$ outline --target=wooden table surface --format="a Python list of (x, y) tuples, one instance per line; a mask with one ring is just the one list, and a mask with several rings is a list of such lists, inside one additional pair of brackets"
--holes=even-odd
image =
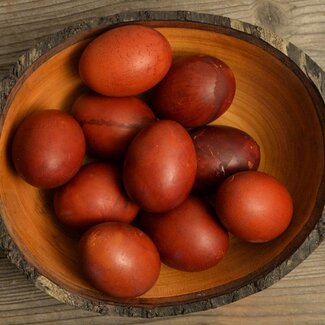
[[(325, 70), (325, 0), (278, 1), (274, 0), (215, 1), (201, 0), (167, 0), (163, 1), (153, 0), (132, 1), (122, 0), (0, 0), (0, 78), (5, 75), (9, 65), (15, 62), (20, 53), (33, 45), (40, 37), (56, 32), (69, 25), (86, 18), (108, 15), (129, 10), (189, 10), (226, 16), (258, 25), (271, 30), (299, 47), (308, 54)], [(104, 316), (76, 309), (57, 301), (35, 288), (6, 258), (0, 250), (0, 324), (158, 324), (266, 324), (325, 324), (325, 242), (323, 242), (310, 256), (293, 271), (273, 286), (261, 292), (220, 308), (188, 315), (159, 319), (149, 319), (127, 318)]]

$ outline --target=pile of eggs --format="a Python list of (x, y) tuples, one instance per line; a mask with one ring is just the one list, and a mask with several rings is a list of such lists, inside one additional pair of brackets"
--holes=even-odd
[[(12, 159), (17, 172), (30, 185), (43, 189), (54, 189), (54, 211), (63, 228), (80, 232), (79, 252), (81, 264), (85, 275), (96, 288), (113, 297), (124, 298), (136, 297), (148, 291), (157, 281), (162, 262), (176, 269), (190, 272), (206, 270), (222, 261), (229, 247), (229, 233), (243, 240), (251, 242), (266, 242), (278, 237), (289, 225), (293, 212), (292, 198), (285, 186), (272, 176), (257, 170), (260, 162), (260, 148), (254, 139), (242, 130), (227, 126), (209, 124), (227, 111), (234, 99), (236, 86), (235, 77), (229, 66), (217, 58), (205, 55), (193, 55), (173, 61), (171, 46), (166, 38), (155, 29), (139, 25), (126, 25), (109, 30), (92, 41), (85, 49), (79, 61), (79, 75), (90, 90), (76, 99), (70, 114), (52, 108), (37, 111), (26, 117), (17, 128), (12, 141)], [(84, 162), (86, 153), (93, 162)]]

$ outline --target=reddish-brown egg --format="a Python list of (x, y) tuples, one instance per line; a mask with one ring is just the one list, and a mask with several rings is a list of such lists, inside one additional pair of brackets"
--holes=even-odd
[(73, 116), (77, 119), (81, 126), (85, 136), (87, 147), (90, 152), (102, 158), (112, 160), (117, 160), (122, 159), (128, 146), (134, 137), (143, 127), (147, 126), (156, 120), (155, 116), (148, 106), (141, 99), (134, 97), (108, 97), (93, 93), (88, 93), (80, 96), (73, 105)]
[(236, 83), (232, 70), (222, 61), (214, 57), (203, 55), (197, 55), (184, 58), (173, 65), (166, 76), (159, 85), (155, 89), (152, 101), (154, 110), (159, 118), (175, 120), (185, 127), (197, 127), (211, 122), (219, 117), (228, 109), (232, 102), (235, 94)]
[(144, 210), (152, 212), (164, 212), (174, 208), (185, 200), (192, 188), (194, 182), (196, 171), (196, 156), (194, 146), (190, 136), (184, 128), (178, 123), (173, 121), (161, 120), (140, 131), (129, 146), (124, 162), (123, 179), (126, 190), (129, 196)]
[(212, 207), (201, 200), (190, 195), (184, 202), (174, 209), (166, 213), (157, 214), (141, 212), (137, 220), (141, 228), (146, 232), (156, 245), (161, 256), (162, 261), (168, 265), (174, 268), (185, 271), (201, 271), (212, 267), (219, 263), (226, 254), (229, 244), (229, 239), (228, 232), (216, 221), (216, 217)]
[(253, 242), (264, 242), (269, 241), (277, 237), (284, 232), (290, 223), (293, 213), (293, 203), (292, 198), (286, 187), (282, 183), (272, 176), (262, 172), (252, 171), (240, 172), (229, 177), (222, 183), (217, 192), (216, 199), (216, 211), (219, 218), (222, 223), (232, 234), (246, 241)]
[(227, 177), (237, 172), (247, 170), (257, 170), (260, 160), (260, 150), (259, 146), (253, 138), (244, 131), (229, 126), (213, 125), (208, 125), (189, 131), (195, 146), (197, 157), (197, 171), (194, 189), (197, 192), (207, 192), (211, 190), (215, 190), (220, 183)]
[(81, 79), (92, 89), (101, 94), (109, 96), (130, 96), (142, 93), (151, 88), (155, 85), (165, 76), (171, 65), (172, 59), (172, 51), (170, 45), (165, 37), (155, 29), (149, 27), (138, 25), (125, 25), (127, 26), (117, 27), (104, 33), (92, 41), (86, 48), (82, 54), (79, 64), (79, 71)]
[(12, 159), (18, 173), (25, 181), (34, 186), (40, 188), (53, 188), (62, 185), (73, 177), (77, 172), (82, 164), (85, 153), (85, 139), (81, 128), (75, 119), (65, 112), (52, 109), (37, 111), (26, 117), (18, 127), (14, 135), (12, 145)]
[(154, 285), (159, 276), (161, 263), (157, 249), (149, 237), (139, 229), (130, 225), (116, 222), (107, 222), (95, 226), (88, 230), (82, 237), (79, 244), (79, 248), (82, 267), (86, 276), (97, 289), (112, 297), (125, 298), (132, 298), (142, 295)]
[(120, 168), (114, 165), (103, 163), (92, 163), (82, 167), (75, 177), (56, 191), (54, 199), (54, 206), (57, 217), (62, 223), (72, 229), (83, 230), (101, 222), (108, 221), (117, 221), (129, 223), (134, 219), (139, 209), (137, 205), (128, 198), (123, 187), (122, 180), (122, 174)]

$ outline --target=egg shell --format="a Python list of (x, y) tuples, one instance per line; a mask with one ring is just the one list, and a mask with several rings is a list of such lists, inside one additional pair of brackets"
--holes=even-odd
[(195, 146), (197, 158), (197, 172), (194, 187), (195, 193), (210, 192), (217, 189), (218, 185), (229, 176), (237, 172), (248, 170), (257, 170), (260, 162), (260, 148), (256, 141), (247, 133), (234, 127), (218, 125), (208, 125), (189, 131)]
[(147, 126), (156, 120), (153, 113), (144, 101), (136, 97), (109, 97), (93, 93), (84, 93), (74, 103), (72, 113), (81, 126), (84, 133), (88, 150), (93, 154), (103, 159), (116, 161), (121, 160), (124, 156), (128, 146), (134, 137), (142, 128)]
[(229, 245), (229, 238), (228, 233), (216, 220), (216, 216), (212, 206), (193, 196), (189, 196), (184, 202), (174, 209), (165, 213), (156, 214), (145, 212), (141, 212), (137, 220), (141, 228), (146, 232), (156, 245), (164, 263), (174, 268), (184, 271), (201, 271), (213, 267), (221, 261), (227, 252)]
[(129, 199), (123, 187), (122, 180), (122, 171), (118, 166), (111, 164), (96, 162), (83, 166), (73, 179), (56, 190), (54, 198), (54, 206), (56, 215), (62, 223), (71, 229), (78, 230), (84, 230), (96, 224), (107, 221), (117, 221), (129, 223), (133, 220), (138, 212), (139, 207)]
[(124, 185), (129, 196), (144, 210), (152, 212), (164, 212), (172, 209), (184, 201), (190, 192), (194, 182), (197, 164), (195, 151), (193, 143), (187, 131), (178, 123), (174, 121), (160, 120), (141, 130), (129, 146), (124, 162), (123, 175), (123, 179)]
[(79, 73), (82, 80), (93, 90), (101, 94), (109, 96), (130, 96), (139, 94), (151, 88), (155, 85), (165, 76), (171, 65), (172, 61), (172, 51), (170, 45), (165, 37), (155, 29), (149, 27), (138, 25), (127, 25), (114, 28), (102, 34), (92, 41), (85, 49), (79, 61)]
[(159, 254), (155, 246), (149, 237), (139, 229), (130, 225), (116, 222), (106, 222), (95, 226), (88, 230), (82, 237), (79, 244), (80, 259), (84, 272), (87, 277), (96, 288), (110, 296), (120, 298), (133, 298), (141, 295), (150, 289), (155, 283), (159, 276), (161, 264)]
[(82, 164), (85, 153), (85, 139), (81, 128), (75, 119), (65, 112), (53, 109), (34, 112), (26, 117), (19, 125), (14, 135), (12, 143), (12, 159), (15, 167), (19, 175), (28, 183), (36, 187), (46, 189), (57, 187), (69, 181), (78, 171)]
[(229, 177), (222, 183), (217, 192), (215, 205), (217, 214), (223, 225), (234, 235), (246, 241), (258, 243), (272, 240), (280, 235), (286, 230), (290, 223), (293, 215), (293, 201), (291, 195), (287, 189), (282, 183), (272, 176), (262, 172), (254, 171), (247, 171), (237, 173)]
[(193, 55), (180, 60), (173, 65), (166, 76), (162, 81), (155, 89), (152, 98), (153, 109), (159, 118), (175, 120), (187, 128), (192, 128), (201, 126), (210, 123), (219, 117), (228, 109), (232, 102), (235, 94), (236, 84), (235, 78), (233, 73), (229, 66), (225, 63), (217, 58), (205, 55)]

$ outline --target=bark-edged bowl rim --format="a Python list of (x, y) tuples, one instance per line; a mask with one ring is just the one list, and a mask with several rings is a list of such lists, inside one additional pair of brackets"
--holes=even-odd
[[(39, 58), (48, 59), (63, 49), (68, 41), (70, 45), (80, 39), (81, 35), (85, 36), (91, 31), (109, 28), (118, 24), (130, 23), (153, 22), (153, 23), (174, 21), (180, 23), (184, 26), (200, 26), (204, 29), (218, 30), (230, 35), (240, 34), (241, 38), (270, 52), (278, 57), (285, 65), (289, 65), (297, 75), (305, 81), (310, 90), (318, 93), (318, 116), (323, 132), (324, 140), (325, 120), (324, 101), (325, 97), (325, 75), (321, 68), (308, 56), (292, 44), (283, 40), (273, 33), (256, 26), (221, 16), (184, 11), (141, 11), (139, 12), (127, 12), (105, 17), (95, 18), (76, 24), (50, 36), (46, 37), (32, 48), (24, 53), (10, 69), (8, 75), (1, 81), (0, 108), (1, 112), (0, 127), (2, 127), (11, 101), (18, 89), (17, 82), (23, 82), (27, 76), (27, 71), (37, 70)], [(33, 266), (29, 265), (11, 238), (2, 219), (0, 219), (0, 244), (6, 252), (8, 257), (36, 286), (55, 298), (61, 301), (86, 310), (99, 312), (103, 314), (138, 317), (155, 317), (170, 316), (205, 310), (227, 304), (264, 289), (270, 286), (296, 267), (300, 263), (318, 246), (325, 236), (325, 215), (324, 211), (325, 191), (325, 176), (323, 175), (313, 213), (314, 221), (307, 230), (309, 234), (306, 238), (297, 238), (298, 249), (288, 250), (281, 255), (276, 263), (276, 267), (270, 271), (266, 268), (257, 272), (256, 277), (248, 283), (241, 281), (235, 284), (224, 293), (216, 296), (208, 293), (202, 294), (202, 298), (174, 304), (163, 303), (156, 306), (152, 305), (133, 306), (116, 303), (108, 304), (104, 302), (79, 296), (60, 287), (39, 273)]]

